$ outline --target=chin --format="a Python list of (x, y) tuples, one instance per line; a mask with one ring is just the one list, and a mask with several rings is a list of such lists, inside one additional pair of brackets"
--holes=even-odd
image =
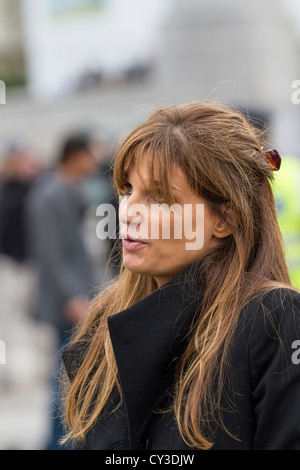
[(140, 274), (146, 274), (147, 276), (147, 270), (143, 264), (143, 263), (136, 261), (125, 259), (128, 257), (124, 257), (123, 260), (123, 264), (125, 268), (132, 272), (134, 272)]
[(156, 270), (152, 267), (154, 266), (148, 266), (147, 267), (145, 263), (133, 262), (133, 260), (123, 259), (123, 264), (126, 269), (134, 273), (135, 273), (147, 276), (153, 276), (153, 278), (156, 274)]

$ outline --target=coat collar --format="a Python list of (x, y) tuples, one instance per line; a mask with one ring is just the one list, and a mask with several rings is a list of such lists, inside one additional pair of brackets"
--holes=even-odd
[(191, 266), (189, 266), (164, 285), (142, 300), (123, 311), (108, 318), (108, 325), (116, 360), (128, 419), (129, 431), (131, 438), (137, 434), (140, 427), (155, 405), (160, 396), (172, 382), (172, 364), (182, 352), (187, 340), (187, 334), (189, 330), (198, 305), (202, 298), (202, 286), (191, 277)]
[[(197, 309), (202, 300), (203, 292), (201, 282), (193, 277), (192, 264), (174, 277), (167, 283), (134, 305), (118, 313), (108, 317), (108, 326), (117, 364), (120, 383), (122, 390), (127, 419), (129, 435), (132, 445), (141, 433), (146, 418), (164, 392), (173, 382), (172, 366), (187, 344), (189, 330)], [(72, 381), (80, 364), (83, 356), (82, 351), (76, 351), (76, 344), (75, 349), (71, 348), (63, 353), (63, 358), (66, 370)]]

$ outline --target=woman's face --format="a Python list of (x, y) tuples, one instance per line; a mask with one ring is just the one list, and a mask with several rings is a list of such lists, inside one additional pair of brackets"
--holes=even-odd
[[(219, 217), (212, 213), (204, 199), (194, 194), (191, 189), (184, 174), (180, 168), (174, 165), (172, 173), (172, 183), (176, 205), (169, 206), (162, 200), (155, 200), (149, 191), (149, 179), (145, 158), (139, 167), (139, 174), (134, 166), (130, 167), (128, 171), (128, 182), (124, 196), (120, 202), (119, 214), (120, 222), (120, 235), (123, 240), (123, 263), (128, 270), (142, 274), (153, 276), (159, 287), (167, 282), (175, 275), (194, 261), (202, 257), (210, 251), (215, 249), (219, 241), (220, 235), (218, 228), (220, 223)], [(157, 182), (158, 188), (164, 182)]]

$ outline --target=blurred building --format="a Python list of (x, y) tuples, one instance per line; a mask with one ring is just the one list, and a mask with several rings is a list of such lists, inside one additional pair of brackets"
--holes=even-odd
[(300, 68), (298, 38), (288, 15), (284, 13), (281, 2), (277, 0), (254, 0), (250, 2), (239, 2), (235, 0), (200, 0), (188, 0), (184, 2), (174, 1), (175, 7), (165, 26), (164, 40), (162, 46), (160, 68), (162, 81), (179, 91), (188, 89), (191, 97), (197, 94), (208, 97), (212, 94), (219, 96), (242, 100), (256, 107), (273, 109), (290, 101), (291, 89), (291, 81), (299, 76)]
[[(39, 90), (37, 96), (18, 95), (18, 102), (11, 93), (7, 105), (1, 109), (4, 123), (0, 130), (1, 141), (13, 132), (17, 132), (37, 143), (51, 156), (55, 150), (54, 144), (71, 128), (85, 125), (93, 127), (96, 133), (104, 133), (115, 139), (124, 134), (157, 105), (199, 99), (225, 100), (267, 120), (272, 132), (272, 141), (283, 153), (299, 154), (300, 107), (291, 102), (292, 83), (300, 77), (299, 45), (300, 41), (300, 22), (287, 6), (292, 0), (254, 0), (250, 2), (211, 0), (166, 0), (163, 7), (160, 1), (151, 2), (151, 10), (146, 0), (123, 2), (119, 0), (85, 1), (92, 6), (85, 15), (66, 14), (53, 17), (53, 5), (59, 4), (60, 9), (71, 2), (52, 2), (48, 0), (0, 0), (1, 16), (0, 49), (13, 50), (16, 63), (21, 64), (22, 53), (26, 58), (28, 88)], [(59, 75), (63, 79), (65, 88), (69, 88), (73, 93), (40, 101), (38, 97), (42, 86), (46, 97), (46, 82), (56, 89)], [(72, 39), (75, 27), (79, 36), (89, 30), (88, 46), (75, 47)], [(78, 63), (83, 59), (94, 62), (95, 67), (86, 67), (77, 81), (77, 89), (71, 71), (79, 70)], [(52, 57), (48, 65), (55, 72), (38, 83), (39, 70), (46, 72), (45, 59)], [(39, 14), (46, 18), (46, 9), (50, 16), (47, 25), (37, 20)], [(23, 28), (20, 24), (19, 5), (23, 5)], [(27, 5), (39, 5), (32, 13)], [(0, 80), (4, 69), (0, 64)]]
[(300, 10), (298, 21), (294, 21), (283, 0), (256, 0), (249, 2), (240, 2), (236, 0), (200, 0), (188, 0), (184, 2), (174, 1), (174, 9), (165, 25), (158, 69), (158, 80), (165, 91), (169, 90), (170, 101), (184, 101), (196, 98), (225, 100), (261, 115), (267, 115), (277, 146), (289, 153), (299, 153), (300, 109), (291, 102), (292, 82), (300, 76), (300, 43), (299, 39), (300, 21)]

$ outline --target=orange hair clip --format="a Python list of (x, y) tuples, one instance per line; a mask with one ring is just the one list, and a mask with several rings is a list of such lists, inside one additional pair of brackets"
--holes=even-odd
[(280, 169), (281, 163), (281, 158), (277, 150), (273, 149), (267, 151), (265, 151), (265, 155), (266, 161), (272, 168), (273, 171), (277, 171)]

